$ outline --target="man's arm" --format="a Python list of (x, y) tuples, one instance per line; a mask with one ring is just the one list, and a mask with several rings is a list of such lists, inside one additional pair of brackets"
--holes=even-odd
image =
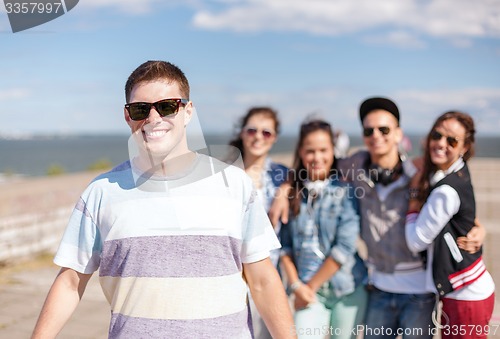
[(458, 247), (472, 254), (476, 253), (481, 247), (483, 245), (486, 234), (486, 230), (484, 226), (480, 223), (477, 217), (474, 222), (474, 227), (469, 231), (465, 237), (458, 237), (457, 240)]
[(243, 264), (243, 271), (251, 292), (254, 301), (260, 314), (263, 319), (273, 338), (277, 339), (284, 338), (296, 338), (292, 314), (288, 302), (287, 297), (280, 278), (270, 259), (266, 259), (253, 263)]
[(85, 290), (87, 284), (92, 274), (82, 274), (68, 268), (62, 268), (56, 278), (48, 294), (33, 332), (32, 338), (54, 338), (61, 330), (76, 308)]
[(276, 226), (280, 220), (284, 224), (288, 223), (289, 205), (289, 199), (288, 201), (289, 193), (292, 185), (288, 182), (284, 182), (278, 189), (268, 213), (270, 219), (273, 226)]

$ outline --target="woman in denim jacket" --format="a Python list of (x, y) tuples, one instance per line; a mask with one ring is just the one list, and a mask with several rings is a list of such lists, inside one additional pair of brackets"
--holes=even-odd
[[(288, 172), (288, 168), (281, 164), (275, 162), (270, 159), (269, 154), (278, 137), (280, 122), (278, 118), (278, 113), (270, 107), (252, 107), (248, 111), (241, 119), (239, 123), (237, 136), (230, 141), (230, 145), (236, 147), (241, 153), (246, 173), (251, 177), (256, 191), (266, 210), (268, 211), (280, 185), (287, 179)], [(254, 335), (255, 339), (271, 339), (271, 335), (267, 328), (256, 307), (250, 294), (249, 299)], [(277, 268), (280, 254), (280, 249), (271, 251), (270, 256), (272, 262)], [(276, 234), (279, 232), (280, 224), (274, 226)]]
[(295, 151), (294, 170), (289, 174), (292, 185), (291, 203), (292, 215), (288, 224), (282, 226), (281, 239), (283, 248), (282, 263), (288, 279), (290, 292), (294, 294), (296, 332), (299, 338), (324, 338), (326, 334), (333, 338), (355, 338), (364, 318), (367, 296), (363, 283), (366, 277), (366, 269), (356, 250), (356, 244), (359, 233), (359, 220), (357, 201), (353, 187), (340, 181), (334, 166), (334, 144), (331, 126), (326, 122), (319, 119), (302, 124), (298, 144)]

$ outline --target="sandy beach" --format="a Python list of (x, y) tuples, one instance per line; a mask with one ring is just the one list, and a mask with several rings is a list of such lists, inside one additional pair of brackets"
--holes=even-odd
[[(51, 263), (51, 257), (58, 244), (70, 213), (81, 192), (98, 173), (94, 172), (86, 172), (52, 177), (32, 178), (18, 178), (0, 183), (0, 284), (0, 298), (2, 305), (0, 309), (0, 338), (29, 338), (46, 294), (59, 269)], [(500, 229), (497, 225), (500, 215), (500, 183), (495, 177), (500, 171), (500, 159), (484, 158), (473, 158), (469, 164), (472, 174), (476, 198), (477, 216), (486, 229), (488, 234), (484, 246), (486, 264), (498, 287), (500, 285)], [(98, 279), (94, 276), (76, 312), (58, 338), (106, 338), (109, 318), (109, 309), (98, 284)], [(491, 324), (496, 327), (496, 335), (490, 335), (490, 338), (500, 338), (500, 295), (496, 292), (496, 308)], [(272, 158), (289, 166), (291, 162), (290, 154), (277, 154)], [(38, 243), (41, 238), (48, 239), (43, 244)]]

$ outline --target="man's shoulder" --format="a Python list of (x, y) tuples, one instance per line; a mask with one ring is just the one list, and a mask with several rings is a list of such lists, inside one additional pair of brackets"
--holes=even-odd
[(224, 171), (231, 174), (236, 176), (245, 175), (243, 167), (243, 163), (237, 160), (235, 161), (231, 160), (221, 159), (217, 157), (212, 156), (203, 154), (200, 154), (200, 158), (199, 165), (204, 166), (210, 167), (212, 174), (218, 174)]
[(358, 169), (363, 168), (369, 160), (370, 156), (368, 151), (364, 150), (360, 150), (348, 157), (336, 159), (337, 163), (337, 168), (342, 169), (348, 169), (346, 168), (353, 169), (351, 168)]
[(366, 151), (362, 150), (355, 153), (349, 157), (345, 158), (335, 159), (336, 163), (335, 167), (338, 172), (338, 178), (342, 181), (347, 181), (349, 182), (356, 181), (359, 176), (359, 172), (366, 168), (370, 158), (369, 153)]
[(202, 167), (209, 171), (209, 175), (205, 177), (206, 179), (210, 178), (214, 179), (220, 177), (222, 181), (216, 180), (216, 182), (224, 182), (225, 186), (229, 186), (236, 187), (233, 185), (238, 184), (238, 186), (246, 184), (251, 184), (251, 180), (243, 169), (239, 162), (227, 162), (218, 158), (207, 155), (200, 155), (200, 160), (198, 166)]
[(129, 186), (130, 183), (133, 182), (132, 172), (131, 168), (130, 161), (127, 160), (108, 171), (98, 175), (93, 179), (89, 185), (89, 187), (103, 187), (107, 186), (111, 184), (117, 184), (121, 187)]

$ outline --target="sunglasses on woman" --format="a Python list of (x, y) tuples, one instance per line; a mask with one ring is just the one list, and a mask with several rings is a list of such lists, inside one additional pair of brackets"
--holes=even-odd
[(456, 137), (446, 136), (436, 130), (433, 130), (430, 134), (430, 139), (436, 141), (438, 141), (445, 137), (448, 144), (450, 146), (453, 148), (455, 148), (458, 144), (460, 140), (460, 139)]
[(275, 133), (269, 130), (265, 129), (260, 130), (254, 127), (247, 127), (243, 130), (248, 136), (253, 137), (258, 133), (261, 133), (264, 139), (269, 139), (273, 137)]
[(390, 127), (385, 126), (381, 126), (379, 127), (374, 128), (372, 127), (367, 127), (363, 128), (363, 135), (366, 137), (372, 136), (374, 133), (375, 129), (378, 129), (382, 135), (387, 135), (389, 134), (391, 130)]
[(153, 106), (160, 116), (163, 117), (175, 114), (178, 110), (181, 104), (185, 105), (189, 101), (186, 99), (181, 99), (173, 98), (171, 99), (166, 99), (162, 100), (152, 103), (141, 102), (131, 103), (126, 104), (125, 107), (128, 113), (130, 118), (135, 121), (139, 121), (147, 119)]

